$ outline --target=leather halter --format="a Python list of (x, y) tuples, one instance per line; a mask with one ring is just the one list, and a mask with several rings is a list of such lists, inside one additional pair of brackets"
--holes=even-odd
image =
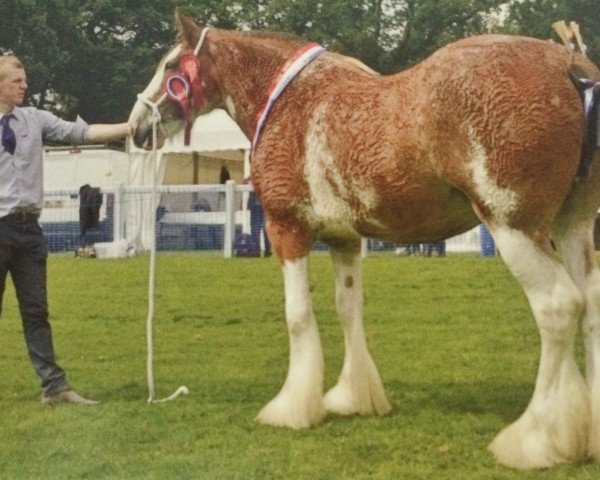
[(208, 27), (203, 29), (193, 53), (185, 54), (180, 57), (178, 70), (172, 73), (166, 80), (166, 94), (168, 99), (177, 104), (183, 116), (186, 123), (184, 139), (184, 143), (186, 146), (190, 144), (191, 130), (192, 124), (191, 107), (198, 111), (203, 105), (204, 101), (203, 90), (201, 80), (201, 64), (198, 55), (208, 31)]

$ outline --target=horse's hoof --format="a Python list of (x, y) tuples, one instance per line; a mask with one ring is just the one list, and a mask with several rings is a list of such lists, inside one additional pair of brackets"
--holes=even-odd
[(282, 392), (267, 404), (259, 413), (255, 419), (260, 423), (273, 426), (297, 429), (305, 429), (320, 424), (325, 416), (325, 409), (321, 398), (312, 402), (312, 405), (302, 404), (293, 400), (289, 394)]

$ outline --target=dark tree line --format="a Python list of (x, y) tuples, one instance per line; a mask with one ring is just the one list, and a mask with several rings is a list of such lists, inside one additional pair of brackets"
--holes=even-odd
[(600, 62), (600, 20), (597, 14), (597, 0), (525, 0), (510, 2), (502, 0), (332, 0), (200, 0), (181, 3), (171, 0), (2, 0), (0, 7), (0, 53), (14, 53), (22, 59), (28, 71), (30, 104), (58, 112), (67, 118), (80, 115), (89, 122), (121, 122), (128, 114), (137, 94), (150, 78), (157, 62), (174, 40), (173, 12), (177, 6), (197, 18), (199, 23), (219, 27), (286, 31), (320, 42), (328, 48), (360, 59), (379, 72), (391, 73), (413, 65), (446, 43), (465, 36), (494, 31), (557, 39), (550, 27), (554, 21), (562, 19), (578, 21), (593, 61)]

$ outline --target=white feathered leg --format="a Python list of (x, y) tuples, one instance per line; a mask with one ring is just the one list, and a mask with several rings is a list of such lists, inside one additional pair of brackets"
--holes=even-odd
[(290, 341), (289, 367), (287, 377), (279, 394), (264, 407), (256, 417), (260, 423), (297, 429), (310, 427), (321, 422), (325, 414), (323, 399), (323, 354), (310, 296), (308, 277), (308, 257), (292, 261), (287, 260), (282, 264), (285, 286), (286, 316)]
[(332, 248), (332, 256), (335, 273), (336, 301), (337, 311), (344, 328), (345, 348), (344, 364), (338, 382), (325, 396), (325, 410), (338, 414), (345, 415), (359, 414), (364, 415), (376, 414), (381, 415), (388, 413), (391, 408), (385, 394), (384, 388), (377, 368), (368, 350), (363, 327), (363, 319), (362, 276), (360, 258), (360, 254), (341, 251)]
[(575, 362), (573, 350), (577, 326), (583, 307), (583, 297), (565, 269), (552, 255), (549, 243), (545, 246), (545, 250), (520, 231), (497, 227), (493, 232), (494, 238), (507, 265), (523, 287), (531, 305), (541, 335), (541, 354), (535, 389), (529, 406), (519, 419), (499, 433), (489, 447), (500, 463), (516, 468), (546, 468), (559, 463), (586, 459), (590, 416), (589, 391)]
[(582, 323), (586, 356), (586, 379), (591, 393), (591, 417), (589, 441), (589, 454), (591, 458), (600, 459), (600, 274), (594, 249), (593, 234), (593, 223), (593, 219), (562, 224), (556, 234), (556, 244), (572, 278), (583, 293), (585, 298), (585, 307)]

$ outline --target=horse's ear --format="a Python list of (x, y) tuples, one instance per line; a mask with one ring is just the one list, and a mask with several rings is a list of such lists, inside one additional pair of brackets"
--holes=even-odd
[(198, 37), (199, 33), (199, 28), (191, 17), (187, 16), (178, 8), (175, 11), (175, 18), (177, 26), (178, 32), (178, 36), (181, 40), (186, 42), (190, 45), (193, 45)]

